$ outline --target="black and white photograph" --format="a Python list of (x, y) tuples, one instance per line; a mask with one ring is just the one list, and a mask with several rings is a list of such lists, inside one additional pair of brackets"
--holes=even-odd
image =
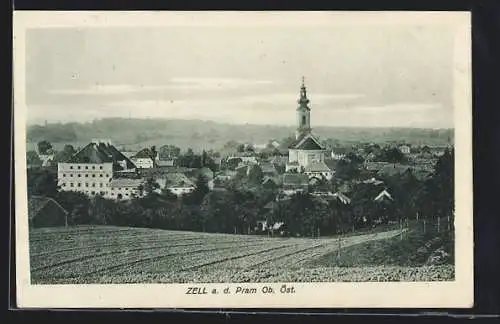
[(181, 13), (57, 12), (14, 12), (14, 50), (17, 278), (22, 289), (17, 295), (27, 306), (110, 307), (176, 306), (217, 307), (315, 306), (384, 307), (393, 306), (462, 307), (472, 304), (472, 178), (469, 14), (464, 13), (230, 12)]

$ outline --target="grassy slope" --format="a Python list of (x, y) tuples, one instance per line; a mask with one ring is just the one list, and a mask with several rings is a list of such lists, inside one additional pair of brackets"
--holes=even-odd
[[(454, 264), (454, 246), (449, 232), (433, 233), (423, 234), (419, 229), (413, 228), (401, 239), (400, 236), (389, 239), (363, 243), (345, 248), (341, 250), (340, 260), (336, 252), (327, 254), (315, 260), (310, 262), (307, 266), (311, 268), (323, 266), (337, 266), (344, 267), (367, 266), (379, 266), (383, 265), (392, 266), (400, 266), (411, 267), (424, 265), (432, 252), (439, 248), (443, 247), (446, 252), (450, 254), (449, 264)], [(426, 243), (430, 245), (425, 248)]]

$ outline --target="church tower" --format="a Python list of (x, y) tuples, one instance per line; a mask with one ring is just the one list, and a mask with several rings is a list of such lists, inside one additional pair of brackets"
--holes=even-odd
[(302, 77), (302, 85), (300, 91), (300, 97), (298, 100), (298, 106), (296, 110), (297, 119), (296, 139), (298, 139), (303, 135), (308, 133), (311, 131), (310, 124), (310, 108), (308, 107), (309, 101), (307, 97), (306, 89), (304, 81), (304, 77)]

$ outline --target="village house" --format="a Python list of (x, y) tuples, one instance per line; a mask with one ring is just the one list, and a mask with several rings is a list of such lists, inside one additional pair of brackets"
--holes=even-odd
[(287, 195), (292, 195), (299, 192), (304, 192), (308, 190), (309, 184), (309, 179), (307, 175), (298, 173), (287, 173), (283, 174), (282, 187), (282, 192)]
[(112, 145), (110, 141), (102, 140), (94, 140), (70, 158), (70, 161), (58, 163), (58, 186), (64, 191), (74, 191), (81, 192), (88, 195), (93, 195), (97, 194), (106, 195), (108, 191), (110, 182), (115, 172), (126, 171), (135, 171), (135, 165)]
[(411, 149), (409, 145), (401, 145), (400, 147), (399, 145), (399, 150), (404, 154), (409, 154), (411, 153)]
[(181, 173), (166, 173), (165, 176), (165, 188), (175, 195), (179, 197), (190, 193), (195, 190), (195, 183), (188, 178), (185, 174)]
[(135, 164), (137, 168), (144, 169), (154, 168), (158, 162), (159, 158), (158, 152), (154, 151), (153, 150), (148, 148), (144, 148), (131, 157), (131, 161)]
[(140, 186), (144, 184), (144, 179), (117, 178), (111, 180), (108, 186), (108, 190), (106, 192), (104, 196), (109, 199), (126, 200), (131, 199), (135, 197), (139, 197), (143, 194), (139, 190)]
[(28, 213), (29, 227), (45, 227), (68, 226), (68, 212), (55, 200), (51, 198), (42, 196), (31, 196), (28, 200)]

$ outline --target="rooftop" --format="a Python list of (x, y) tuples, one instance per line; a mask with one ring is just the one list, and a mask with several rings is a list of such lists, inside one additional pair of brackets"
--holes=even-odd
[(306, 172), (329, 172), (332, 170), (323, 162), (313, 162), (304, 167), (305, 171)]
[(288, 186), (308, 186), (309, 182), (309, 180), (308, 176), (304, 174), (287, 173), (283, 175), (283, 185)]
[(136, 188), (140, 186), (140, 185), (144, 183), (144, 179), (140, 179), (122, 178), (115, 178), (117, 179), (112, 179), (110, 182), (110, 187), (114, 188), (119, 187), (131, 187)]
[(57, 205), (59, 207), (66, 213), (68, 213), (58, 202), (51, 198), (42, 196), (31, 196), (28, 201), (28, 215), (29, 219), (32, 219), (37, 216), (40, 211), (49, 203), (53, 203)]
[(108, 163), (112, 163), (120, 169), (124, 168), (120, 165), (120, 161), (125, 161), (126, 167), (125, 169), (132, 169), (136, 166), (124, 155), (115, 148), (112, 144), (105, 142), (92, 142), (87, 145), (81, 150), (72, 156), (67, 162), (70, 163), (88, 163), (95, 164)]

